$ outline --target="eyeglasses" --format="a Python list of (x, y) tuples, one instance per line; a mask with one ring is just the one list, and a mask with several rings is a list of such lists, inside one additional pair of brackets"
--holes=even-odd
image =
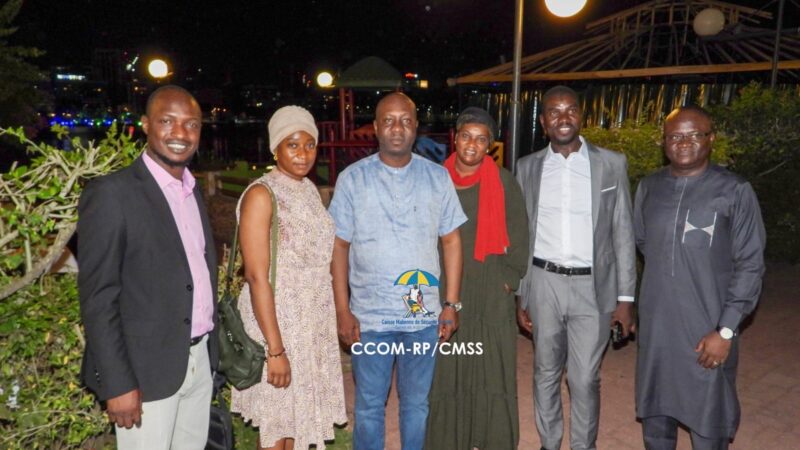
[(709, 132), (695, 132), (684, 134), (669, 134), (664, 136), (666, 142), (671, 143), (678, 143), (687, 140), (691, 142), (697, 142), (713, 133), (710, 130)]

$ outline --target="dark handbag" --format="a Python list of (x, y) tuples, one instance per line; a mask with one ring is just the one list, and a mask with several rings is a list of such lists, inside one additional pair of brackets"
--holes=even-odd
[(217, 404), (211, 404), (210, 411), (209, 432), (205, 450), (233, 450), (234, 446), (232, 417), (222, 391), (225, 383), (225, 377), (215, 372), (213, 379), (214, 391), (212, 398), (216, 398)]
[[(264, 348), (261, 344), (251, 338), (246, 332), (237, 306), (238, 300), (231, 292), (231, 286), (238, 247), (238, 226), (238, 219), (232, 243), (231, 252), (227, 269), (225, 290), (218, 306), (219, 322), (219, 371), (224, 373), (229, 383), (241, 391), (261, 381), (263, 367), (266, 359)], [(277, 215), (277, 202), (274, 194), (271, 189), (267, 188), (271, 195), (273, 204), (271, 221), (270, 246), (271, 253), (270, 276), (271, 286), (275, 289), (278, 230)]]

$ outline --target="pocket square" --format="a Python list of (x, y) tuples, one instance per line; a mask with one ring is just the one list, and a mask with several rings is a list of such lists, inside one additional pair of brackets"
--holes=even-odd
[(605, 192), (613, 190), (617, 188), (617, 185), (615, 185), (610, 187), (602, 189), (600, 192)]

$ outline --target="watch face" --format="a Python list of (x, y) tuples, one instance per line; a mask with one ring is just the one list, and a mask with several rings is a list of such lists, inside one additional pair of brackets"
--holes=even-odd
[(722, 338), (727, 340), (731, 339), (734, 335), (733, 330), (723, 327), (722, 329), (721, 327), (719, 333)]

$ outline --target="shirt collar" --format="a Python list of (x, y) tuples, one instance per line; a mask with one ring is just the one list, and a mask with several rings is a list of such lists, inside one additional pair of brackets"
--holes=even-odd
[[(577, 157), (588, 160), (589, 157), (588, 152), (588, 148), (585, 140), (580, 134), (578, 137), (581, 143), (578, 152), (574, 153), (575, 157)], [(567, 159), (562, 157), (554, 151), (553, 151), (552, 147), (549, 143), (547, 147), (546, 158), (548, 159), (553, 157), (558, 156), (565, 160)]]
[(143, 161), (156, 182), (162, 190), (167, 188), (167, 186), (176, 185), (180, 185), (184, 197), (191, 195), (195, 186), (196, 181), (188, 169), (184, 167), (182, 174), (182, 180), (177, 180), (162, 167), (152, 158), (148, 154), (146, 150), (142, 155)]

